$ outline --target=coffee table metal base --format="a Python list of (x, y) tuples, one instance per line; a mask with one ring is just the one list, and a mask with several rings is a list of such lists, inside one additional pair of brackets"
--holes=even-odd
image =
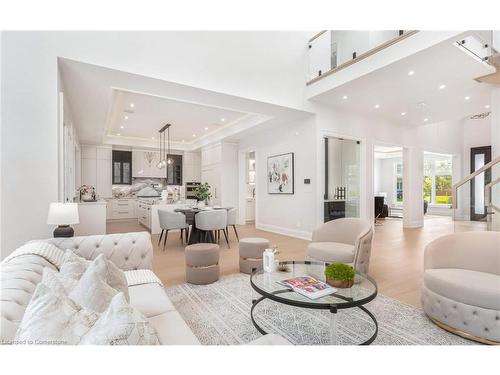
[[(337, 306), (332, 305), (330, 309), (330, 325), (329, 329), (330, 343), (332, 345), (338, 345), (338, 323)], [(375, 326), (375, 330), (370, 338), (359, 345), (369, 345), (374, 341), (378, 334), (378, 323), (374, 315), (367, 309), (363, 306), (356, 306), (369, 316), (373, 322)], [(254, 318), (254, 310), (257, 305), (269, 297), (262, 296), (256, 300), (252, 300), (252, 305), (250, 313), (252, 323), (255, 327), (261, 334), (266, 335), (268, 332), (261, 328)], [(281, 292), (288, 292), (288, 290), (278, 291)]]

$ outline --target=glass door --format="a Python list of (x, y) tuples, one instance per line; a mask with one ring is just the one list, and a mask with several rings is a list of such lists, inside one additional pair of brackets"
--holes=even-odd
[[(480, 174), (471, 180), (470, 199), (470, 218), (474, 221), (484, 221), (486, 218), (486, 209), (484, 199), (484, 189), (485, 185), (491, 182), (491, 171), (490, 169)], [(491, 161), (491, 146), (471, 148), (471, 173), (476, 171)]]

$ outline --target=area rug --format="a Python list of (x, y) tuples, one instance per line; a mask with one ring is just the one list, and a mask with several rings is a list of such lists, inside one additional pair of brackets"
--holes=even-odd
[[(208, 285), (183, 284), (165, 288), (166, 292), (178, 311), (202, 344), (213, 345), (222, 345), (245, 344), (262, 336), (251, 323), (250, 314), (252, 295), (256, 296), (251, 287), (248, 275), (236, 274), (223, 277), (215, 283)], [(432, 323), (420, 309), (379, 294), (375, 299), (365, 306), (376, 316), (379, 326), (378, 336), (372, 344), (385, 345), (465, 345), (474, 343), (442, 330)], [(302, 345), (321, 345), (329, 343), (329, 311), (315, 310), (292, 307), (268, 300), (264, 300), (254, 309), (254, 315), (259, 325), (269, 333), (277, 333), (292, 343)], [(375, 328), (373, 322), (358, 308), (339, 310), (339, 345), (353, 345), (363, 342), (371, 336)]]

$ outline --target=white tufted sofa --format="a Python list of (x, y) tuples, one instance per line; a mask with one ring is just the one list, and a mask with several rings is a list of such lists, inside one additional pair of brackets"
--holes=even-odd
[[(4, 343), (8, 343), (14, 338), (16, 331), (37, 284), (41, 281), (44, 266), (57, 271), (57, 266), (38, 255), (21, 255), (2, 262), (0, 270), (1, 277), (0, 294), (0, 340)], [(101, 253), (123, 270), (152, 270), (153, 250), (149, 232), (132, 233), (103, 235), (43, 240), (53, 244), (63, 250), (70, 249), (80, 256), (90, 260), (95, 258)], [(129, 287), (130, 303), (145, 315), (156, 330), (161, 344), (199, 344), (199, 342), (170, 301), (160, 284), (148, 282)]]
[[(164, 345), (180, 345), (201, 344), (177, 311), (159, 283), (150, 281), (157, 278), (152, 272), (153, 249), (149, 232), (137, 232), (132, 233), (102, 235), (49, 239), (41, 241), (53, 244), (61, 249), (61, 259), (64, 250), (70, 249), (80, 256), (90, 260), (94, 259), (101, 253), (123, 270), (133, 272), (127, 273), (127, 280), (135, 280), (134, 285), (129, 284), (130, 303), (147, 317), (149, 321), (157, 331), (160, 343)], [(27, 306), (36, 287), (40, 283), (45, 266), (57, 271), (56, 260), (52, 262), (39, 255), (26, 254), (4, 259), (0, 266), (0, 343), (8, 344), (14, 339), (18, 325), (21, 321)], [(286, 345), (291, 344), (285, 339), (275, 334), (267, 334), (249, 344), (256, 345)], [(55, 255), (50, 259), (58, 257)]]
[(424, 255), (424, 280), (422, 288), (422, 306), (427, 315), (439, 326), (461, 336), (481, 342), (493, 344), (500, 343), (500, 232), (462, 232), (441, 237), (427, 244)]

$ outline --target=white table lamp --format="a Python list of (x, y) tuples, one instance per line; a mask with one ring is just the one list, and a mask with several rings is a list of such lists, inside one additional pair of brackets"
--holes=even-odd
[(64, 203), (56, 202), (54, 203), (50, 203), (48, 216), (47, 219), (47, 224), (58, 225), (58, 226), (53, 233), (54, 237), (73, 237), (74, 233), (73, 229), (70, 225), (79, 223), (78, 204), (76, 203)]

